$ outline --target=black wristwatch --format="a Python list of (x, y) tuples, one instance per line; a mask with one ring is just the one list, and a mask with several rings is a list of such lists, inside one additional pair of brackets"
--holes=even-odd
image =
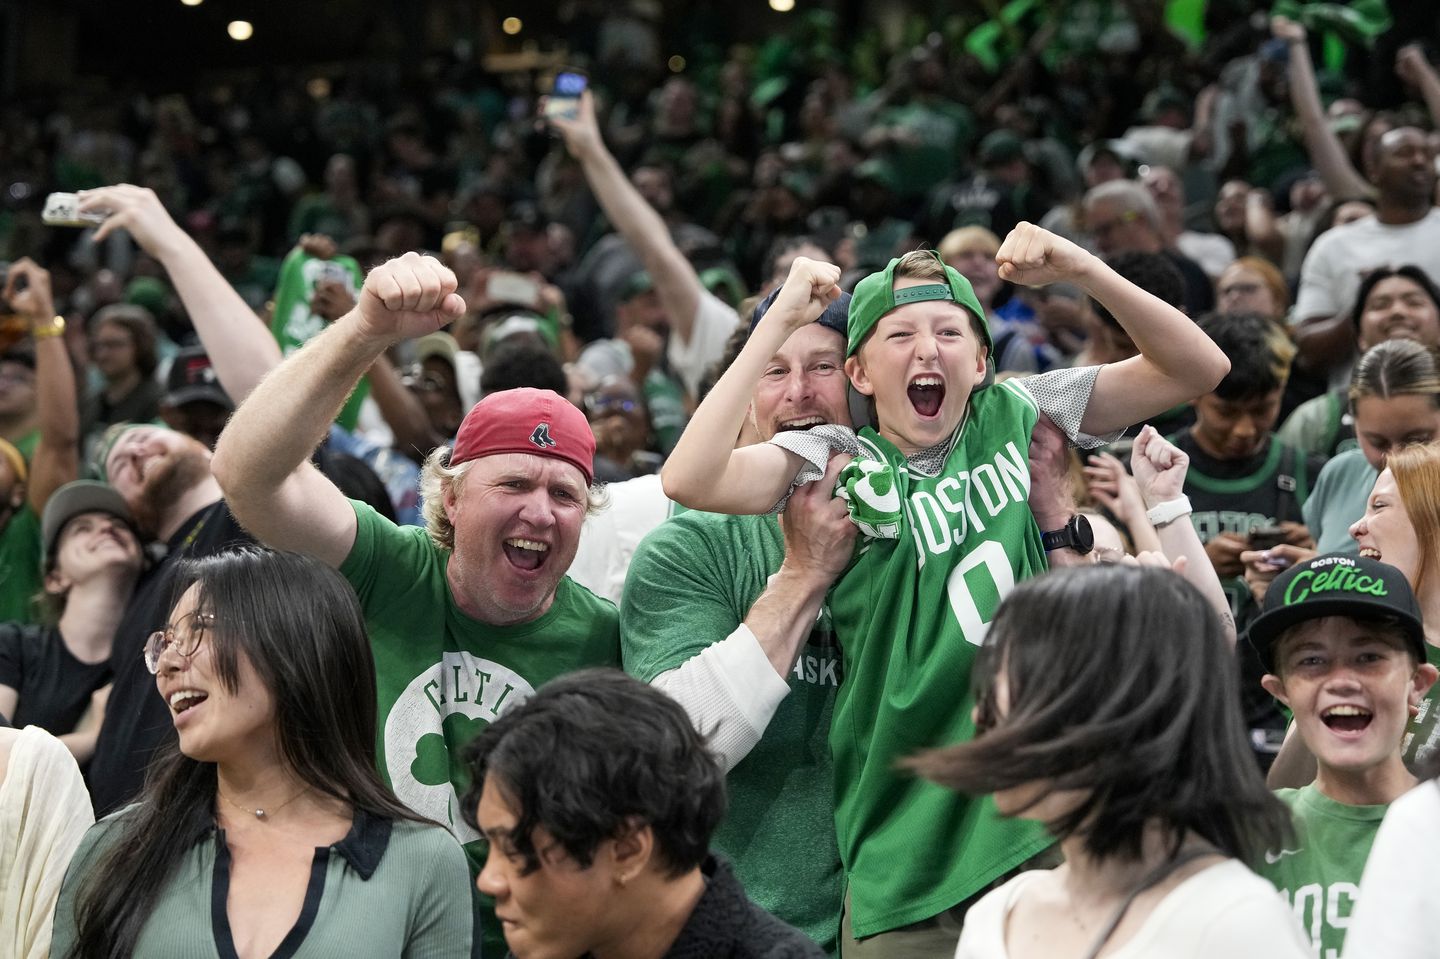
[(1065, 526), (1058, 530), (1042, 533), (1042, 546), (1048, 552), (1064, 548), (1070, 548), (1082, 555), (1090, 553), (1094, 545), (1092, 529), (1087, 517), (1082, 514), (1074, 514)]

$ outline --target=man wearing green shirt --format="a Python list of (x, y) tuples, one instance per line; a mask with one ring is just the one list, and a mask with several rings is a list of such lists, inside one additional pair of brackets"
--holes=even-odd
[[(481, 730), (548, 680), (577, 668), (620, 664), (618, 617), (615, 607), (567, 578), (585, 514), (599, 504), (592, 492), (594, 439), (582, 412), (552, 391), (521, 389), (489, 394), (462, 421), (454, 446), (430, 453), (421, 476), (426, 528), (400, 528), (346, 497), (307, 461), (351, 389), (381, 353), (399, 340), (433, 332), (464, 313), (455, 276), (435, 259), (411, 253), (378, 267), (367, 277), (356, 306), (270, 373), (243, 403), (220, 438), (212, 468), (235, 515), (262, 543), (309, 553), (341, 570), (361, 599), (376, 661), (379, 716), (377, 759), (380, 770), (400, 798), (418, 812), (448, 826), (465, 845), (476, 872), (483, 860), (479, 833), (460, 816), (459, 798), (469, 783), (461, 750)], [(486, 909), (486, 953), (504, 954), (500, 932)]]
[(1263, 613), (1251, 624), (1249, 635), (1266, 666), (1263, 687), (1294, 712), (1294, 732), (1318, 761), (1315, 782), (1299, 789), (1279, 789), (1276, 794), (1292, 808), (1296, 838), (1283, 849), (1270, 850), (1252, 868), (1275, 884), (1312, 940), (1319, 959), (1339, 959), (1367, 857), (1388, 805), (1418, 782), (1403, 763), (1400, 744), (1411, 712), (1437, 677), (1437, 668), (1427, 662), (1420, 608), (1404, 576), (1396, 568), (1362, 557), (1330, 553), (1295, 565), (1277, 578), (1266, 593)]

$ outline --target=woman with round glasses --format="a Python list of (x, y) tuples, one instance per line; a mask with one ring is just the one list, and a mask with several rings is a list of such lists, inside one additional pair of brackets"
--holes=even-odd
[(469, 876), (463, 852), (450, 833), (410, 812), (377, 776), (373, 756), (376, 720), (374, 665), (357, 600), (340, 575), (312, 558), (247, 548), (184, 563), (177, 568), (169, 626), (148, 638), (144, 658), (171, 713), (179, 742), (156, 757), (140, 801), (95, 824), (72, 861), (57, 905), (52, 954), (57, 957), (214, 957), (363, 955), (378, 957), (469, 956), (474, 942)]

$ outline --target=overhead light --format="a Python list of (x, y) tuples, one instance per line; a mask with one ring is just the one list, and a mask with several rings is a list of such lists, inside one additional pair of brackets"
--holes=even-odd
[(769, 4), (772, 9), (777, 12), (789, 12), (793, 10), (795, 5), (795, 0), (769, 0)]
[(682, 72), (686, 69), (687, 63), (686, 59), (682, 56), (677, 54), (670, 57), (668, 61), (668, 66), (671, 72), (676, 73)]
[(186, 6), (194, 7), (195, 6), (199, 6), (204, 0), (181, 0), (181, 3)]
[(519, 17), (506, 17), (502, 22), (502, 31), (508, 35), (517, 35), (523, 30), (523, 22)]
[(230, 37), (237, 41), (244, 41), (250, 39), (253, 35), (254, 30), (253, 26), (250, 22), (242, 20), (230, 21), (227, 27), (227, 32)]

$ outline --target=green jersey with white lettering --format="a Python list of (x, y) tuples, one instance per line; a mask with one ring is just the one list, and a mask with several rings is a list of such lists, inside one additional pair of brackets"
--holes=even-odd
[[(481, 837), (460, 815), (460, 800), (470, 785), (463, 750), (489, 723), (553, 678), (585, 667), (620, 667), (618, 613), (615, 606), (567, 578), (561, 578), (550, 608), (534, 621), (497, 627), (470, 618), (454, 601), (445, 575), (451, 552), (434, 546), (424, 528), (395, 526), (364, 503), (351, 500), (357, 519), (356, 539), (340, 570), (360, 599), (375, 661), (377, 694), (377, 764), (382, 775), (400, 799), (417, 812), (449, 828), (463, 844), (475, 874), (484, 863)], [(482, 901), (486, 955), (505, 955), (505, 945), (488, 899)]]
[(1048, 569), (1040, 535), (1027, 502), (1030, 484), (1026, 449), (1039, 412), (1030, 392), (1013, 379), (972, 394), (970, 412), (936, 476), (922, 475), (896, 447), (867, 427), (859, 435), (864, 455), (890, 464), (901, 504), (899, 538), (870, 540), (832, 592), (831, 611), (843, 652), (844, 679), (836, 699), (830, 742), (836, 774), (838, 840), (848, 879), (854, 934), (863, 937), (930, 918), (970, 897), (1053, 842), (1038, 822), (1001, 818), (989, 798), (968, 798), (894, 768), (897, 761), (923, 750), (972, 738), (970, 669), (1000, 600), (1018, 581)]
[(1359, 895), (1359, 884), (1369, 852), (1388, 805), (1347, 805), (1326, 797), (1312, 784), (1302, 788), (1276, 790), (1276, 795), (1290, 807), (1296, 834), (1294, 842), (1279, 850), (1268, 850), (1261, 861), (1252, 864), (1255, 871), (1275, 885), (1314, 944), (1318, 959), (1340, 959), (1344, 938)]

